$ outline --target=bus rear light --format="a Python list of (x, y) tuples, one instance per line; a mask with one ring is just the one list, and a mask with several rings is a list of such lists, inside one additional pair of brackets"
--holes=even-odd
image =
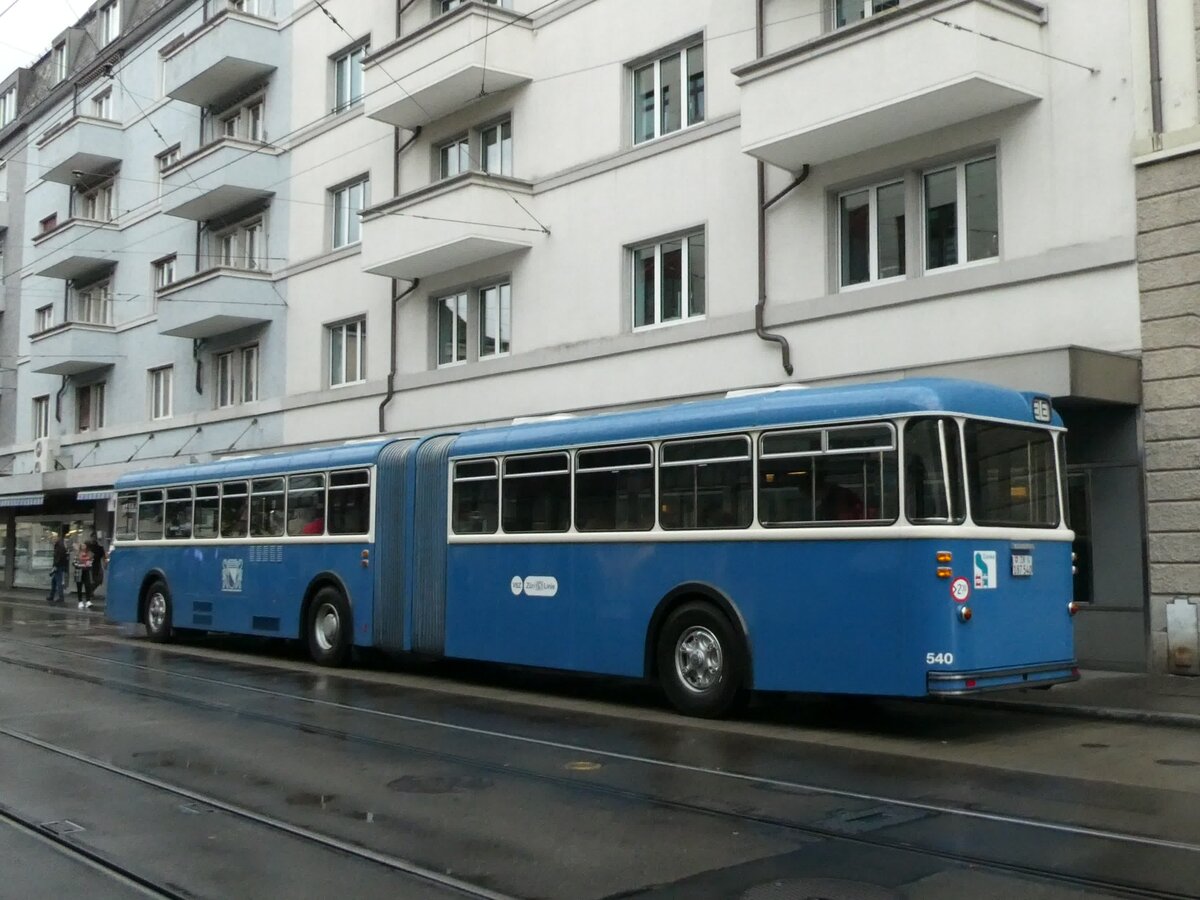
[(965, 687), (969, 689), (975, 688), (977, 685), (977, 679), (967, 679), (965, 682)]
[(958, 608), (958, 616), (963, 623), (968, 622), (972, 619), (973, 614), (969, 606), (962, 606)]
[(364, 549), (361, 553), (361, 566), (365, 568), (369, 567), (370, 555), (369, 549)]
[(943, 566), (937, 568), (937, 577), (944, 579), (952, 577), (953, 572), (951, 568)]
[(949, 564), (952, 560), (952, 553), (948, 551), (937, 551), (936, 556), (936, 561), (940, 564)]
[(1075, 601), (1070, 601), (1067, 606), (1068, 611), (1070, 616), (1075, 616), (1079, 610), (1079, 604)]

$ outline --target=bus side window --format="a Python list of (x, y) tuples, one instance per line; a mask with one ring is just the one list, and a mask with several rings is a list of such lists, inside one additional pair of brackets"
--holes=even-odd
[(455, 534), (495, 534), (498, 525), (499, 485), (497, 461), (492, 459), (459, 462), (455, 464), (452, 507), (452, 528)]
[(288, 535), (323, 535), (325, 531), (325, 476), (320, 474), (289, 475), (287, 483), (287, 512), (288, 516), (287, 529)]
[(219, 523), (220, 493), (218, 484), (196, 486), (195, 490), (196, 496), (194, 518), (193, 537), (197, 539), (213, 539), (219, 537)]
[(333, 535), (348, 535), (367, 534), (370, 529), (370, 473), (366, 470), (338, 471), (330, 473), (327, 512), (328, 534)]
[(663, 443), (660, 465), (660, 521), (662, 528), (670, 530), (749, 527), (753, 520), (752, 465), (749, 437), (740, 436)]
[(570, 459), (566, 452), (507, 458), (504, 460), (503, 491), (503, 528), (506, 533), (566, 532), (570, 529), (571, 507)]
[(192, 534), (193, 502), (192, 487), (169, 488), (166, 493), (165, 535), (167, 539), (177, 540), (190, 538)]
[(575, 493), (575, 528), (582, 532), (625, 531), (649, 531), (655, 523), (653, 451), (649, 444), (641, 446), (580, 450), (576, 456)]
[(117, 541), (131, 541), (137, 539), (137, 524), (138, 496), (136, 492), (121, 493), (118, 497), (115, 527), (115, 536)]
[(163, 536), (163, 491), (159, 490), (141, 491), (139, 498), (138, 523), (138, 540), (160, 540)]
[(958, 423), (951, 419), (924, 418), (910, 421), (905, 427), (905, 488), (906, 518), (916, 524), (961, 524), (965, 519), (965, 505)]
[(278, 537), (284, 535), (284, 509), (285, 503), (284, 480), (281, 476), (276, 478), (256, 479), (251, 482), (250, 517), (250, 537)]
[(248, 532), (249, 510), (248, 483), (244, 482), (229, 482), (222, 485), (221, 490), (220, 526), (222, 538), (245, 538)]

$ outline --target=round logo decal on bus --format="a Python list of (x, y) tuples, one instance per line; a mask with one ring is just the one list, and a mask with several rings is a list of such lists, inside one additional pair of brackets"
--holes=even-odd
[(971, 589), (969, 580), (964, 577), (958, 577), (951, 582), (950, 591), (952, 598), (959, 603), (965, 603), (969, 598)]
[(520, 596), (524, 588), (524, 579), (520, 576), (514, 576), (511, 581), (510, 586), (512, 592), (514, 596)]

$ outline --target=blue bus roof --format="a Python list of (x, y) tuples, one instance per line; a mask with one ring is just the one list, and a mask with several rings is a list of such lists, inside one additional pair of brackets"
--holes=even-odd
[[(973, 381), (932, 378), (755, 393), (747, 395), (682, 403), (641, 410), (513, 425), (467, 432), (460, 436), (450, 453), (453, 457), (540, 449), (562, 445), (597, 444), (798, 423), (860, 419), (917, 413), (950, 412), (1038, 425), (1033, 416), (1032, 399), (1035, 395)], [(1056, 413), (1052, 425), (1062, 426)]]
[(185, 483), (215, 481), (282, 473), (368, 465), (375, 463), (382, 449), (395, 440), (386, 438), (299, 451), (236, 457), (198, 465), (183, 465), (170, 469), (141, 471), (122, 476), (116, 482), (116, 490), (135, 489)]

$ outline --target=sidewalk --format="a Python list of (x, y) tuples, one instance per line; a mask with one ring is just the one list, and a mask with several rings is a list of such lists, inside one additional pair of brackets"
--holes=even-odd
[[(46, 602), (47, 590), (18, 588), (6, 589), (0, 588), (0, 600), (26, 606), (34, 606), (46, 609), (69, 609), (77, 611), (74, 587), (72, 583), (72, 589), (67, 593), (65, 605), (61, 607), (50, 607)], [(88, 612), (103, 614), (105, 607), (105, 596), (101, 593), (94, 596), (92, 609)]]

